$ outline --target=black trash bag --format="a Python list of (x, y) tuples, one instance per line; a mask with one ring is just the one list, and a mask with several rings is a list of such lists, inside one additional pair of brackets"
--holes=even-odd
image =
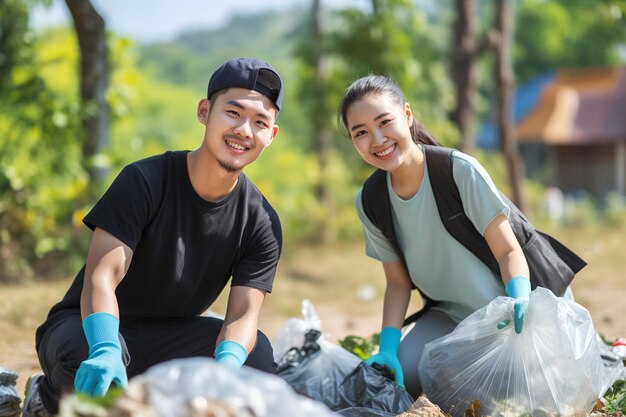
[(361, 407), (351, 407), (336, 412), (336, 414), (345, 417), (397, 417), (397, 414), (379, 410), (375, 410)]
[(324, 403), (331, 408), (338, 402), (339, 397), (338, 388), (346, 376), (359, 364), (360, 360), (354, 355), (342, 348), (325, 341), (318, 330), (312, 329), (305, 333), (305, 341), (303, 346), (290, 348), (278, 363), (274, 372), (283, 379), (299, 394)]
[(376, 410), (397, 415), (409, 409), (414, 402), (412, 397), (392, 380), (388, 371), (374, 368), (361, 362), (353, 372), (346, 376), (339, 387), (339, 402), (329, 407), (335, 411), (343, 410), (348, 413), (350, 408), (358, 407), (363, 412), (367, 412), (371, 414), (343, 414), (343, 411), (339, 414), (346, 415), (387, 416), (383, 413), (375, 414)]

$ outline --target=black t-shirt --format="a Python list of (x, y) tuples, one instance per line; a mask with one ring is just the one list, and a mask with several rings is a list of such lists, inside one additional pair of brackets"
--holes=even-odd
[[(187, 168), (187, 151), (169, 152), (133, 163), (124, 168), (106, 192), (84, 219), (85, 224), (93, 230), (98, 227), (112, 234), (133, 250), (133, 257), (126, 275), (116, 290), (121, 318), (183, 317), (199, 314), (212, 304), (232, 277), (232, 286), (247, 286), (270, 292), (282, 246), (282, 231), (277, 214), (253, 183), (242, 173), (233, 191), (219, 202), (209, 202), (201, 198), (192, 187)], [(84, 265), (63, 299), (51, 309), (49, 316), (62, 310), (79, 308), (84, 272)]]

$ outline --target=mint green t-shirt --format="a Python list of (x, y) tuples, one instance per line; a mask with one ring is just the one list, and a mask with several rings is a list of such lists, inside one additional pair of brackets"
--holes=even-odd
[[(429, 179), (427, 164), (420, 189), (411, 199), (405, 200), (396, 195), (391, 186), (391, 176), (387, 172), (387, 182), (396, 236), (407, 263), (408, 272), (414, 284), (426, 295), (440, 303), (434, 308), (442, 311), (458, 322), (499, 296), (505, 295), (501, 278), (495, 278), (493, 272), (446, 231), (439, 215)], [(510, 209), (502, 199), (491, 178), (476, 159), (456, 150), (453, 154), (453, 176), (461, 196), (465, 212), (482, 236), (487, 227), (498, 215), (503, 214), (508, 218)], [(361, 197), (362, 189), (356, 195), (356, 206), (365, 234), (367, 255), (384, 263), (400, 260), (394, 249), (376, 226), (372, 224), (364, 213)]]

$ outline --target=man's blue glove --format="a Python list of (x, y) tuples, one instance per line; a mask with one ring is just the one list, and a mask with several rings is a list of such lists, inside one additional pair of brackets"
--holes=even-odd
[(74, 384), (76, 391), (93, 396), (104, 396), (112, 383), (124, 388), (128, 385), (128, 381), (125, 367), (122, 361), (122, 352), (118, 334), (119, 328), (119, 319), (108, 313), (100, 312), (91, 314), (83, 320), (83, 328), (89, 347), (89, 354), (88, 359), (82, 362), (76, 374)]
[[(528, 278), (521, 276), (515, 276), (509, 280), (505, 287), (505, 291), (508, 296), (517, 300), (514, 305), (514, 323), (515, 331), (518, 335), (522, 332), (525, 309), (525, 305), (528, 301), (529, 295), (531, 291), (531, 284)], [(498, 328), (502, 328), (509, 324), (505, 321), (498, 324)]]
[(386, 366), (392, 371), (395, 377), (395, 381), (400, 387), (404, 389), (404, 383), (403, 372), (398, 357), (398, 351), (400, 343), (401, 333), (399, 329), (392, 327), (386, 327), (380, 332), (379, 352), (366, 360), (365, 363), (370, 366), (374, 364), (374, 363)]
[(237, 342), (230, 340), (223, 340), (218, 346), (215, 351), (215, 357), (216, 361), (232, 369), (237, 369), (241, 368), (247, 359), (248, 354), (245, 348)]

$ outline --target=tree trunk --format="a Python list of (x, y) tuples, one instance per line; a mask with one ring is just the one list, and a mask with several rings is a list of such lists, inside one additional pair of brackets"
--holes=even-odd
[(450, 71), (455, 86), (457, 98), (456, 105), (452, 115), (452, 119), (458, 127), (461, 134), (460, 150), (468, 154), (474, 152), (475, 144), (473, 132), (475, 116), (473, 105), (477, 94), (476, 67), (476, 62), (478, 54), (478, 42), (476, 32), (476, 0), (455, 0), (456, 16), (453, 26), (453, 40), (451, 66)]
[(103, 180), (107, 171), (107, 167), (97, 164), (94, 157), (101, 151), (109, 146), (109, 128), (110, 120), (109, 109), (105, 96), (108, 85), (108, 62), (105, 29), (105, 22), (95, 9), (89, 0), (64, 0), (71, 14), (76, 32), (80, 51), (80, 90), (82, 114), (83, 146), (83, 156), (91, 181), (97, 183)]
[(509, 0), (495, 0), (497, 10), (496, 15), (495, 27), (500, 35), (498, 45), (496, 49), (495, 74), (497, 94), (496, 99), (496, 108), (501, 149), (505, 157), (508, 169), (513, 201), (522, 212), (526, 212), (527, 204), (523, 189), (524, 167), (518, 151), (514, 128), (514, 122), (511, 118), (512, 114), (514, 79), (511, 56), (513, 14)]
[(313, 62), (315, 83), (319, 91), (315, 98), (314, 112), (313, 119), (317, 122), (313, 125), (318, 128), (314, 141), (314, 147), (320, 170), (320, 179), (315, 190), (316, 195), (324, 208), (326, 214), (320, 236), (321, 240), (326, 243), (336, 240), (336, 233), (333, 224), (333, 216), (335, 212), (334, 201), (329, 185), (331, 180), (329, 173), (329, 161), (332, 149), (333, 132), (328, 123), (329, 118), (328, 109), (325, 103), (325, 93), (328, 75), (327, 66), (322, 47), (323, 27), (323, 12), (320, 0), (314, 0), (312, 13), (313, 55)]

